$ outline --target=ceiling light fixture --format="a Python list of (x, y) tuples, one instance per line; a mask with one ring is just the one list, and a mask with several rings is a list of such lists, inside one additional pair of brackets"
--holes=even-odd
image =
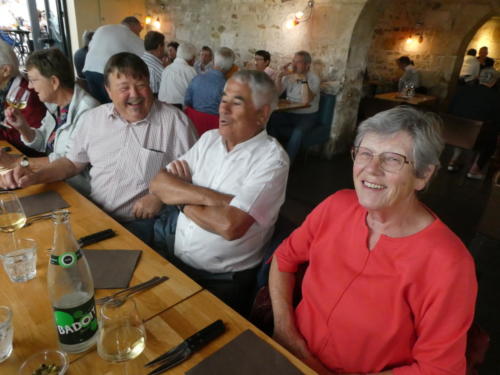
[(311, 18), (314, 4), (314, 0), (309, 0), (306, 6), (303, 11), (299, 11), (294, 14), (292, 18), (291, 18), (285, 22), (285, 26), (287, 29), (291, 29), (296, 26), (297, 26), (301, 23), (308, 22)]

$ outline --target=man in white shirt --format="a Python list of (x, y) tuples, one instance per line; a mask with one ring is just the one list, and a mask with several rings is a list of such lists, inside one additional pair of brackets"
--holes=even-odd
[[(175, 210), (169, 216), (161, 218), (155, 225), (155, 243), (157, 250), (206, 288), (240, 312), (247, 312), (255, 280), (256, 270), (263, 258), (263, 247), (270, 238), (281, 206), (284, 201), (289, 165), (288, 157), (277, 141), (268, 135), (265, 129), (269, 117), (277, 102), (277, 95), (274, 83), (265, 73), (254, 71), (241, 71), (234, 74), (225, 86), (219, 110), (220, 114), (219, 128), (205, 132), (197, 143), (187, 153), (170, 164), (153, 179), (150, 191), (168, 205), (178, 205), (182, 208), (175, 227)], [(175, 233), (175, 243), (172, 247), (172, 237)]]
[(12, 172), (14, 185), (10, 187), (22, 187), (66, 179), (79, 173), (90, 165), (91, 200), (145, 242), (152, 245), (154, 219), (162, 207), (162, 202), (155, 196), (148, 193), (149, 182), (167, 164), (183, 155), (193, 144), (196, 137), (189, 120), (182, 111), (154, 99), (148, 81), (149, 72), (145, 63), (140, 57), (130, 53), (120, 53), (110, 58), (105, 68), (106, 88), (113, 102), (87, 111), (82, 119), (82, 124), (74, 137), (74, 143), (67, 154), (35, 172), (28, 168), (18, 167)]
[(270, 134), (278, 139), (286, 145), (286, 150), (292, 162), (300, 150), (303, 135), (316, 125), (317, 117), (317, 113), (319, 108), (320, 90), (320, 80), (318, 76), (310, 70), (312, 61), (311, 55), (305, 51), (298, 51), (294, 56), (292, 62), (283, 66), (277, 75), (275, 83), (278, 89), (278, 93), (286, 92), (286, 99), (291, 102), (302, 103), (308, 107), (305, 108), (273, 113), (268, 128)]
[(472, 83), (476, 81), (479, 75), (480, 69), (480, 63), (476, 57), (476, 49), (469, 49), (464, 59), (459, 76), (459, 82), (464, 83)]
[(144, 47), (143, 42), (139, 36), (142, 26), (139, 20), (135, 17), (127, 17), (119, 24), (102, 26), (97, 29), (90, 43), (83, 71), (86, 78), (90, 94), (102, 103), (107, 103), (111, 101), (104, 87), (104, 68), (110, 57), (120, 52), (129, 52), (141, 57), (144, 52)]
[(150, 86), (153, 94), (157, 97), (161, 80), (161, 76), (164, 69), (162, 62), (162, 59), (165, 54), (165, 38), (163, 34), (155, 31), (149, 31), (146, 35), (144, 41), (145, 52), (142, 56), (142, 58), (147, 65), (150, 75)]
[(165, 68), (162, 74), (158, 96), (159, 100), (175, 105), (181, 109), (184, 102), (185, 93), (190, 82), (197, 74), (193, 66), (196, 54), (196, 48), (190, 43), (181, 43), (178, 48), (176, 57), (172, 64), (171, 64)]

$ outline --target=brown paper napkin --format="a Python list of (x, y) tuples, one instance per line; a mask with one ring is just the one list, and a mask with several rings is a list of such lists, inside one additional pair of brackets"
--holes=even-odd
[(57, 192), (53, 191), (49, 191), (20, 198), (20, 202), (22, 205), (27, 218), (28, 217), (50, 212), (56, 210), (69, 207), (69, 205)]
[(128, 287), (132, 276), (142, 251), (140, 250), (89, 250), (85, 249), (83, 251), (91, 269), (95, 289), (119, 289)]
[(290, 375), (301, 374), (303, 373), (290, 363), (288, 359), (276, 350), (270, 345), (261, 339), (250, 330), (246, 330), (229, 343), (188, 371), (187, 370), (186, 375), (253, 375), (257, 374), (262, 375), (278, 375), (283, 374)]

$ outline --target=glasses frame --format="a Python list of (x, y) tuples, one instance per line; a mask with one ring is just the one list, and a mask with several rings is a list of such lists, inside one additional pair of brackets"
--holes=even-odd
[[(374, 157), (378, 157), (379, 158), (379, 162), (380, 168), (387, 172), (391, 173), (395, 173), (401, 171), (405, 164), (409, 164), (411, 165), (415, 164), (411, 161), (404, 155), (398, 153), (392, 152), (387, 152), (377, 153), (379, 154), (374, 153), (369, 149), (365, 147), (359, 146), (353, 146), (351, 149), (351, 156), (354, 164), (355, 162), (356, 164), (356, 156), (360, 148), (362, 148), (370, 151), (371, 152), (371, 156), (370, 160), (364, 165), (367, 165), (372, 161)], [(389, 170), (385, 168), (384, 169), (383, 162), (380, 158), (380, 156), (385, 154), (392, 154), (397, 155), (403, 158), (403, 162), (399, 168), (400, 169), (394, 170)]]

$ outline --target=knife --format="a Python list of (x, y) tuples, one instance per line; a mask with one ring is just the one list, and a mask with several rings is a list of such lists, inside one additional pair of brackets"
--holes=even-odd
[(112, 229), (108, 229), (99, 232), (82, 237), (77, 241), (80, 246), (81, 247), (85, 247), (109, 238), (116, 236), (116, 234)]
[(160, 364), (162, 365), (148, 374), (149, 375), (158, 375), (188, 359), (193, 353), (197, 351), (219, 336), (225, 331), (225, 327), (223, 321), (220, 319), (199, 331), (172, 349), (146, 364), (145, 367), (149, 367)]

